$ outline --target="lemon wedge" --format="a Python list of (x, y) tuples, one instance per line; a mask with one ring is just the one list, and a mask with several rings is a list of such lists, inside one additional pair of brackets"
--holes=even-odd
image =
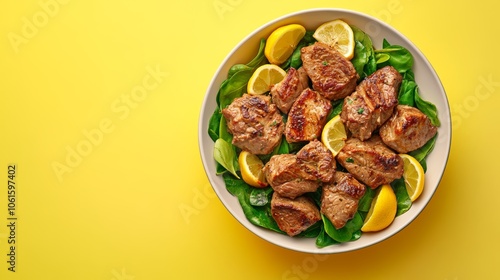
[(374, 198), (372, 202), (368, 213), (366, 217), (363, 225), (361, 229), (362, 232), (373, 232), (382, 230), (389, 226), (393, 221), (395, 217), (397, 209), (397, 200), (394, 192), (391, 186), (387, 184), (380, 186), (377, 194)]
[(271, 90), (272, 86), (278, 83), (286, 77), (286, 73), (283, 69), (276, 65), (272, 64), (264, 64), (256, 69), (250, 78), (247, 85), (247, 93), (257, 95), (265, 93)]
[(290, 24), (278, 28), (273, 31), (267, 39), (266, 45), (264, 51), (266, 57), (270, 63), (279, 65), (286, 61), (292, 54), (294, 50), (300, 41), (304, 37), (306, 30), (302, 25), (298, 24)]
[(353, 58), (354, 54), (354, 49), (355, 43), (353, 30), (347, 23), (339, 19), (337, 19), (332, 21), (324, 23), (317, 28), (314, 33), (313, 36), (317, 41), (328, 45), (334, 48), (342, 54), (345, 58), (349, 60)]
[(424, 182), (425, 174), (423, 168), (419, 162), (413, 157), (409, 155), (405, 154), (400, 154), (400, 156), (403, 160), (404, 166), (404, 171), (403, 176), (407, 192), (412, 202), (416, 200), (421, 194), (424, 188)]
[(262, 169), (264, 166), (263, 162), (257, 156), (246, 151), (242, 151), (238, 158), (238, 162), (240, 166), (241, 174), (244, 181), (251, 186), (261, 188), (266, 187), (268, 184)]
[(322, 143), (331, 151), (334, 157), (338, 154), (340, 150), (344, 147), (347, 136), (346, 131), (344, 125), (341, 120), (339, 114), (329, 121), (324, 127), (322, 131), (321, 138)]

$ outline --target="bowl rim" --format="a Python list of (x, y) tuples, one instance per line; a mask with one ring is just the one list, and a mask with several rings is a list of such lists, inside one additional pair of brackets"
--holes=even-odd
[[(242, 225), (251, 232), (261, 238), (279, 247), (299, 252), (319, 254), (335, 254), (353, 251), (368, 247), (382, 242), (400, 232), (416, 219), (424, 210), (431, 200), (437, 190), (444, 175), (450, 154), (451, 149), (452, 129), (451, 115), (449, 103), (444, 87), (435, 70), (426, 57), (411, 40), (390, 25), (372, 16), (358, 11), (341, 8), (313, 8), (292, 12), (271, 20), (257, 28), (244, 37), (239, 42), (225, 57), (219, 65), (211, 80), (204, 96), (199, 116), (198, 129), (198, 138), (199, 150), (202, 160), (203, 167), (210, 184), (217, 195), (220, 201), (233, 217)], [(207, 160), (213, 161), (213, 157), (207, 159), (204, 143), (207, 139), (211, 141), (205, 125), (210, 120), (205, 117), (210, 116), (213, 112), (207, 112), (207, 102), (215, 102), (215, 100), (209, 100), (211, 90), (213, 90), (214, 86), (219, 87), (220, 83), (217, 79), (221, 74), (221, 72), (226, 71), (231, 65), (227, 65), (233, 55), (244, 45), (258, 34), (282, 22), (293, 18), (315, 13), (341, 13), (347, 18), (350, 16), (355, 16), (363, 18), (391, 31), (401, 40), (411, 47), (411, 52), (414, 57), (420, 56), (424, 65), (431, 71), (429, 73), (437, 84), (439, 92), (443, 93), (442, 96), (444, 102), (445, 112), (439, 112), (439, 117), (442, 123), (448, 124), (437, 129), (444, 136), (438, 136), (440, 142), (444, 141), (445, 151), (444, 149), (445, 157), (440, 166), (441, 172), (435, 180), (436, 184), (425, 201), (415, 201), (421, 205), (414, 214), (399, 225), (396, 229), (386, 233), (380, 237), (364, 243), (356, 243), (360, 240), (320, 248), (304, 249), (285, 245), (271, 238), (264, 237), (261, 231), (271, 232), (269, 230), (261, 228), (248, 222), (245, 216), (241, 218), (247, 221), (242, 221), (237, 215), (234, 209), (231, 209), (223, 199), (222, 190), (227, 192), (226, 188), (218, 188), (212, 178), (216, 174), (211, 174), (206, 164)], [(307, 238), (301, 238), (293, 241), (303, 240)], [(279, 234), (281, 236), (292, 238), (285, 235)]]

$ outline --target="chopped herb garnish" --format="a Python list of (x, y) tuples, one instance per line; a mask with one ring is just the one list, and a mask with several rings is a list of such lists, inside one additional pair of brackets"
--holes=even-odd
[(358, 114), (363, 114), (364, 110), (364, 108), (359, 108), (357, 111)]
[(352, 104), (353, 102), (353, 100), (349, 98), (350, 99), (347, 99), (348, 104)]
[(349, 163), (354, 163), (354, 159), (350, 157), (346, 159), (346, 162)]
[(322, 63), (324, 66), (328, 65), (328, 62), (327, 61), (323, 61)]

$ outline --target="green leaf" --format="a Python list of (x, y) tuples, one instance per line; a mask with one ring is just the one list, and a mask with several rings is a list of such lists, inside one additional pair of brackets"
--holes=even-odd
[(438, 117), (438, 114), (436, 106), (432, 103), (424, 100), (421, 98), (417, 87), (415, 90), (415, 96), (414, 98), (416, 107), (426, 115), (428, 116), (431, 122), (434, 126), (440, 126), (440, 121)]
[(253, 224), (276, 232), (282, 233), (284, 232), (280, 230), (275, 221), (272, 217), (270, 211), (270, 205), (268, 204), (265, 206), (254, 206), (250, 204), (250, 194), (254, 188), (245, 183), (243, 180), (234, 178), (231, 174), (226, 173), (222, 175), (227, 189), (232, 195), (236, 196), (247, 219)]
[(211, 139), (215, 142), (219, 137), (219, 130), (220, 122), (222, 115), (218, 107), (217, 107), (214, 112), (210, 118), (208, 126), (208, 133)]
[(327, 117), (327, 122), (336, 116), (340, 114), (341, 110), (342, 110), (343, 104), (344, 99), (338, 99), (340, 100), (331, 101), (332, 108), (333, 108), (330, 112)]
[(246, 89), (247, 84), (254, 70), (242, 70), (237, 72), (229, 78), (225, 84), (224, 82), (219, 90), (219, 98), (220, 108), (222, 109), (231, 104), (234, 99), (242, 96)]
[(272, 192), (274, 190), (270, 187), (266, 187), (268, 188), (255, 188), (251, 190), (249, 197), (249, 203), (253, 206), (264, 206), (270, 202), (270, 200), (269, 196)]
[(398, 95), (398, 100), (399, 104), (403, 105), (414, 106), (415, 93), (417, 86), (417, 85), (414, 81), (406, 80), (402, 80)]
[(391, 45), (384, 38), (383, 48), (375, 51), (375, 55), (377, 58), (377, 68), (381, 68), (387, 65), (392, 65), (399, 73), (404, 73), (412, 68), (413, 64), (413, 57), (411, 53), (405, 48), (401, 46), (397, 45)]
[(240, 168), (237, 166), (236, 153), (234, 146), (233, 146), (224, 140), (220, 138), (215, 141), (214, 147), (214, 151), (213, 155), (215, 160), (220, 164), (227, 170), (237, 178), (239, 178), (238, 174), (235, 172)]
[(376, 191), (368, 187), (365, 188), (365, 193), (358, 203), (358, 212), (368, 212), (371, 206), (372, 201), (376, 194)]
[(266, 58), (264, 54), (264, 52), (266, 41), (265, 39), (261, 39), (258, 51), (256, 55), (251, 61), (246, 64), (247, 66), (252, 68), (255, 69), (259, 66), (266, 62), (267, 59)]
[(391, 184), (391, 188), (392, 187), (396, 196), (397, 202), (397, 209), (396, 216), (403, 214), (408, 211), (411, 207), (412, 203), (410, 198), (407, 192), (404, 180), (403, 178), (402, 178), (394, 180)]
[(317, 247), (322, 248), (336, 244), (340, 243), (337, 241), (336, 241), (327, 234), (324, 228), (325, 227), (321, 227), (320, 233), (317, 235), (316, 242), (315, 242)]
[(423, 145), (423, 146), (416, 150), (409, 152), (409, 154), (422, 164), (422, 162), (426, 160), (425, 159), (432, 151), (435, 145), (437, 138), (437, 134), (428, 141)]
[(353, 59), (352, 57), (351, 62), (356, 70), (360, 78), (360, 80), (374, 72), (376, 69), (376, 65), (375, 61), (373, 44), (370, 37), (364, 32), (360, 29), (355, 26), (351, 26), (352, 31), (353, 29), (355, 43), (354, 54)]
[(327, 217), (321, 214), (324, 226), (325, 231), (330, 237), (339, 242), (346, 242), (355, 240), (361, 236), (359, 232), (363, 224), (363, 220), (358, 212), (356, 213), (352, 219), (347, 222), (345, 226), (339, 229), (336, 229)]

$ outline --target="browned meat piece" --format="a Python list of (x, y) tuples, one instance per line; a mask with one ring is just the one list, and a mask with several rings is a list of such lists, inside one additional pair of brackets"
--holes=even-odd
[(326, 148), (321, 142), (315, 139), (304, 146), (297, 154), (297, 162), (306, 173), (311, 174), (319, 180), (323, 182), (329, 182), (332, 178), (335, 171), (336, 166), (336, 162), (331, 151)]
[(418, 109), (414, 107), (403, 105), (398, 105), (392, 117), (381, 126), (379, 133), (383, 142), (388, 146), (400, 153), (407, 153), (421, 147), (437, 133), (437, 128), (433, 125), (428, 117)]
[(285, 197), (291, 198), (295, 198), (305, 193), (316, 191), (319, 186), (319, 182), (317, 181), (315, 176), (304, 171), (301, 166), (297, 163), (297, 159), (296, 155), (290, 154), (273, 155), (270, 160), (265, 165), (263, 169), (267, 182), (270, 184), (274, 191)]
[(286, 140), (290, 143), (294, 142), (309, 141), (316, 139), (321, 133), (323, 127), (332, 108), (330, 101), (327, 100), (318, 93), (308, 88), (307, 87), (299, 96), (290, 109), (287, 122), (285, 128), (285, 134)]
[(308, 88), (308, 77), (306, 72), (302, 67), (297, 70), (292, 67), (288, 71), (286, 77), (280, 82), (272, 87), (270, 93), (272, 97), (272, 100), (283, 113), (287, 114), (289, 111), (293, 103), (304, 89)]
[(378, 70), (363, 80), (357, 87), (355, 92), (349, 96), (345, 98), (341, 114), (341, 119), (354, 137), (364, 140), (370, 138), (371, 134), (387, 120), (392, 114), (395, 107), (398, 103), (397, 97), (400, 85), (403, 77), (392, 66), (387, 66)]
[(351, 174), (337, 171), (335, 174), (332, 182), (323, 186), (323, 189), (321, 201), (321, 211), (332, 223), (337, 230), (344, 227), (347, 222), (354, 217), (355, 213), (357, 212), (359, 199), (365, 194), (365, 186), (354, 178)]
[(333, 48), (323, 43), (316, 42), (312, 45), (301, 48), (301, 58), (303, 62), (303, 67), (312, 81), (313, 89), (319, 92), (326, 98), (330, 100), (337, 100), (343, 98), (352, 93), (355, 89), (357, 81), (359, 77), (352, 63), (341, 54)]
[(269, 96), (262, 95), (256, 96), (245, 94), (241, 97), (236, 99), (226, 108), (221, 111), (227, 122), (229, 132), (233, 135), (232, 144), (253, 154), (270, 154), (276, 146), (280, 143), (284, 129), (284, 125), (282, 117), (275, 104), (271, 104)]
[(381, 140), (378, 135), (374, 135), (369, 140), (361, 141), (356, 138), (349, 138), (344, 146), (337, 156), (339, 163), (347, 169), (355, 178), (364, 183), (373, 189), (383, 184), (389, 184), (394, 180), (402, 177), (403, 173), (403, 161), (400, 156), (387, 147)]
[(302, 232), (320, 220), (321, 218), (319, 210), (312, 200), (308, 197), (302, 196), (292, 199), (280, 196), (280, 195), (274, 191), (271, 202), (271, 213), (279, 228), (290, 236), (294, 236)]

